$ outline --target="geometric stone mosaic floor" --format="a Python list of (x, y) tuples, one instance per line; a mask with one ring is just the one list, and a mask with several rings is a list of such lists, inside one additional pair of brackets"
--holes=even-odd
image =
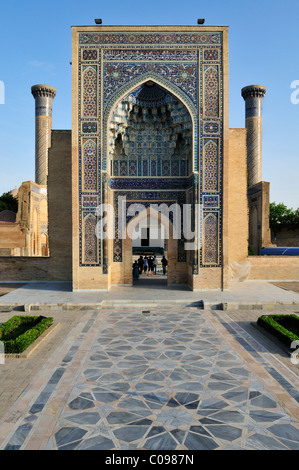
[(217, 450), (235, 449), (290, 450), (299, 449), (299, 422), (292, 410), (297, 410), (299, 397), (296, 393), (296, 384), (289, 383), (290, 407), (282, 407), (278, 394), (287, 390), (284, 383), (266, 371), (265, 366), (278, 372), (261, 349), (257, 358), (250, 355), (257, 351), (245, 332), (227, 330), (223, 315), (192, 308), (168, 310), (115, 310), (85, 312), (80, 321), (19, 399), (14, 408), (0, 422), (0, 449), (97, 450)]

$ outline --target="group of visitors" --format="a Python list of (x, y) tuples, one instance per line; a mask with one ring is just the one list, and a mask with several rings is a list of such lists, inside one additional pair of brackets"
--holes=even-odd
[[(138, 260), (136, 260), (133, 264), (133, 278), (134, 280), (138, 280), (140, 275), (143, 273), (147, 275), (147, 276), (157, 274), (157, 269), (158, 261), (156, 257), (147, 256), (143, 257), (144, 256), (140, 256)], [(163, 256), (161, 261), (163, 269), (163, 275), (167, 274), (166, 273), (167, 259)]]

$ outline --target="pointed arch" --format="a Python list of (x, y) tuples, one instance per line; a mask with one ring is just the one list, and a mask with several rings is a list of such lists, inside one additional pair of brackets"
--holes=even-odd
[(103, 121), (103, 155), (102, 160), (103, 170), (107, 170), (108, 154), (108, 130), (109, 124), (112, 118), (113, 111), (122, 98), (134, 91), (139, 87), (149, 81), (153, 82), (167, 91), (180, 101), (186, 108), (190, 116), (192, 124), (192, 167), (191, 171), (197, 171), (198, 167), (198, 145), (197, 141), (198, 133), (198, 112), (195, 106), (185, 92), (181, 90), (178, 86), (172, 83), (155, 73), (151, 71), (143, 74), (144, 75), (139, 76), (117, 89), (111, 97), (104, 112)]
[(132, 235), (134, 230), (139, 223), (147, 217), (151, 217), (157, 220), (164, 228), (168, 246), (167, 251), (168, 269), (167, 284), (170, 285), (182, 282), (180, 278), (186, 274), (179, 273), (177, 266), (177, 248), (178, 240), (174, 238), (174, 229), (171, 220), (165, 215), (151, 207), (146, 208), (140, 212), (130, 220), (126, 227), (127, 235), (124, 240), (124, 253), (123, 251), (124, 264), (123, 262), (124, 270), (125, 284), (132, 284)]

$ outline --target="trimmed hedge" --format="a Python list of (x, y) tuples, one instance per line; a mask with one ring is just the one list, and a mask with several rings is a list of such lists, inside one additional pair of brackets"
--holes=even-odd
[(290, 327), (292, 325), (296, 326), (296, 328), (299, 332), (299, 318), (296, 314), (292, 314), (280, 315), (274, 314), (272, 315), (264, 315), (258, 318), (257, 324), (264, 328), (269, 332), (279, 339), (285, 344), (289, 347), (293, 341), (299, 341), (299, 336), (293, 332), (287, 327), (286, 323), (289, 323)]
[[(15, 354), (22, 353), (30, 345), (52, 324), (54, 319), (52, 317), (32, 316), (23, 316), (19, 315), (11, 318), (0, 326), (0, 339), (4, 344), (4, 349), (6, 354)], [(25, 331), (13, 339), (8, 339), (19, 328), (23, 328)]]

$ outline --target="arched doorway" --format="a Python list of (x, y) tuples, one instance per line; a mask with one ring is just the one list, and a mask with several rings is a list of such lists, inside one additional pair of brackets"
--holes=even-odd
[[(126, 93), (115, 105), (110, 114), (108, 125), (108, 154), (107, 165), (109, 184), (106, 201), (114, 207), (115, 217), (115, 237), (112, 244), (104, 243), (103, 251), (108, 253), (111, 284), (131, 285), (132, 279), (132, 238), (120, 236), (118, 199), (125, 199), (125, 216), (124, 227), (128, 227), (133, 215), (127, 213), (130, 205), (139, 204), (143, 206), (144, 217), (148, 217), (149, 209), (154, 206), (166, 208), (166, 212), (175, 206), (182, 210), (185, 205), (194, 203), (193, 181), (193, 121), (185, 104), (161, 85), (152, 80), (148, 80)], [(168, 285), (178, 283), (188, 283), (188, 264), (192, 265), (192, 255), (185, 251), (184, 237), (168, 240)], [(172, 226), (172, 214), (169, 219), (165, 218), (163, 226), (170, 221)], [(156, 219), (160, 211), (156, 209)], [(137, 223), (134, 217), (134, 228)]]
[(133, 258), (132, 243), (134, 231), (139, 224), (150, 217), (158, 221), (163, 226), (165, 233), (165, 237), (167, 240), (167, 259), (168, 263), (167, 270), (167, 285), (181, 284), (188, 281), (184, 278), (184, 272), (186, 268), (185, 263), (181, 270), (177, 258), (177, 241), (174, 237), (173, 230), (173, 224), (169, 219), (159, 212), (150, 207), (149, 208), (141, 212), (133, 218), (131, 219), (126, 228), (126, 235), (123, 247), (123, 252), (125, 284), (131, 285), (132, 281), (132, 262)]

